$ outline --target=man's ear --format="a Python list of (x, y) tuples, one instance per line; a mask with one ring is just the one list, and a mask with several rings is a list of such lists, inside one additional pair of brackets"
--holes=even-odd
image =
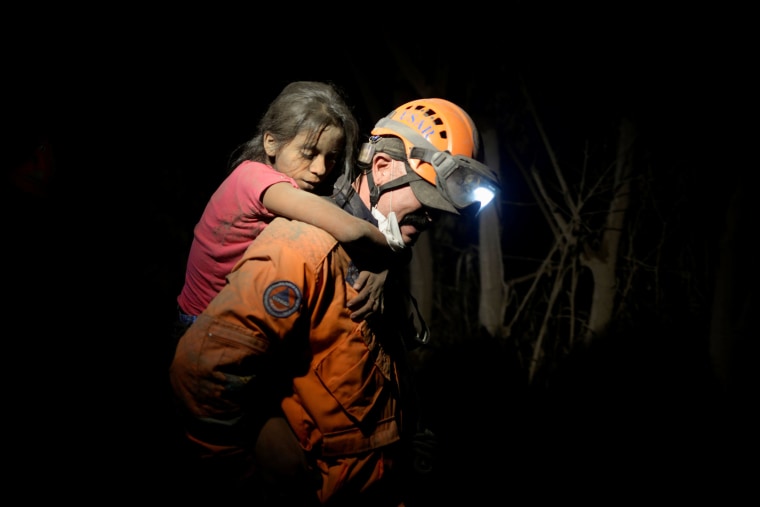
[(270, 132), (265, 132), (263, 136), (263, 141), (262, 139), (264, 149), (268, 157), (275, 157), (277, 149), (278, 144), (274, 136), (269, 133)]
[(391, 175), (392, 171), (391, 171), (394, 160), (388, 154), (381, 152), (377, 152), (373, 158), (373, 166), (372, 168), (374, 183), (379, 186), (395, 178)]

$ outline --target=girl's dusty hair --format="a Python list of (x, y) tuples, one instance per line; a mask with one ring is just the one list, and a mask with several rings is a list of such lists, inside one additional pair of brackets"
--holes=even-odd
[[(268, 158), (264, 149), (263, 137), (266, 132), (271, 133), (280, 144), (287, 144), (305, 129), (309, 132), (308, 139), (313, 139), (316, 145), (319, 134), (328, 126), (339, 128), (344, 132), (344, 146), (341, 154), (336, 161), (335, 169), (327, 180), (333, 183), (339, 174), (344, 174), (349, 183), (355, 179), (354, 171), (359, 131), (358, 123), (351, 109), (346, 102), (344, 93), (333, 84), (313, 81), (296, 81), (287, 85), (271, 103), (259, 122), (254, 137), (237, 148), (233, 154), (230, 171), (246, 160), (268, 163)], [(330, 192), (332, 188), (319, 190)]]

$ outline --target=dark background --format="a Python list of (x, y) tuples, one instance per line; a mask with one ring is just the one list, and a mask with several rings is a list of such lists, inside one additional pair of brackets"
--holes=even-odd
[[(559, 150), (629, 114), (659, 146), (659, 155), (690, 169), (699, 192), (685, 197), (705, 201), (695, 219), (718, 239), (730, 188), (757, 164), (744, 155), (754, 139), (745, 125), (752, 112), (750, 40), (741, 12), (709, 12), (640, 4), (615, 9), (514, 2), (505, 13), (484, 9), (430, 17), (400, 9), (383, 22), (308, 19), (249, 12), (127, 12), (103, 14), (47, 11), (20, 13), (4, 37), (4, 166), (8, 265), (7, 415), (18, 424), (19, 455), (15, 472), (55, 486), (62, 497), (96, 496), (100, 484), (116, 497), (176, 494), (181, 471), (163, 377), (168, 359), (164, 335), (180, 285), (192, 229), (211, 193), (224, 176), (231, 150), (252, 135), (260, 114), (288, 81), (304, 79), (328, 80), (343, 88), (366, 134), (380, 115), (425, 92), (468, 105), (476, 121), (499, 121), (490, 114), (520, 100), (519, 83), (525, 81)], [(473, 347), (441, 354), (423, 378), (445, 451), (443, 473), (429, 496), (431, 506), (446, 500), (510, 500), (631, 498), (661, 491), (674, 496), (731, 495), (744, 488), (744, 470), (736, 464), (753, 448), (744, 406), (757, 400), (688, 406), (687, 413), (675, 416), (673, 397), (604, 406), (597, 386), (611, 378), (597, 367), (611, 356), (576, 366), (563, 389), (536, 395), (509, 381), (510, 358), (497, 343), (473, 340)], [(52, 171), (17, 176), (42, 144), (53, 153)], [(711, 386), (704, 346), (682, 383)], [(668, 392), (675, 385), (669, 376), (659, 390)], [(693, 328), (673, 326), (672, 333), (693, 333)], [(531, 241), (529, 230), (515, 241)]]

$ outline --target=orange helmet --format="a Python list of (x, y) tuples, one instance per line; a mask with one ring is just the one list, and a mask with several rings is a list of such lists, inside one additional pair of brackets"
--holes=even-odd
[[(474, 159), (479, 156), (480, 144), (479, 133), (471, 118), (463, 109), (449, 101), (438, 98), (412, 100), (397, 108), (376, 123), (369, 144), (363, 148), (359, 161), (370, 162), (376, 143), (385, 136), (395, 136), (403, 141), (408, 174), (397, 181), (388, 183), (380, 188), (380, 192), (408, 183), (422, 204), (430, 207), (457, 214), (463, 209), (479, 202), (479, 209), (486, 205), (498, 189), (498, 177), (486, 166)], [(490, 197), (484, 198), (482, 193), (490, 193)]]

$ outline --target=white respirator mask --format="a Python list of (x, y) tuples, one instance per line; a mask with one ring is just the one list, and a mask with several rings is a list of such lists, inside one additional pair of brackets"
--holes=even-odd
[(395, 212), (391, 211), (387, 218), (374, 206), (371, 211), (372, 215), (378, 222), (378, 228), (384, 235), (390, 247), (394, 251), (398, 251), (406, 247), (401, 234), (400, 229)]

